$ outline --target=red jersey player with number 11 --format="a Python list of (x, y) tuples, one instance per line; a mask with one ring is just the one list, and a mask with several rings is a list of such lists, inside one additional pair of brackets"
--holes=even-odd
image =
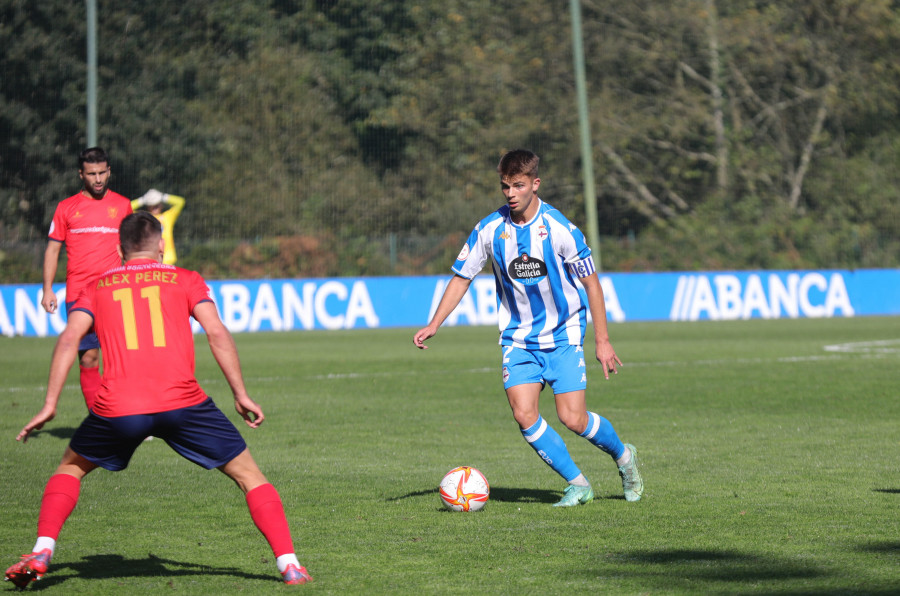
[(235, 408), (251, 428), (257, 428), (265, 419), (261, 408), (247, 393), (234, 340), (220, 319), (203, 278), (196, 272), (161, 263), (164, 247), (159, 220), (144, 210), (123, 218), (118, 236), (125, 264), (107, 271), (78, 297), (54, 349), (44, 407), (19, 433), (16, 440), (26, 441), (30, 433), (54, 418), (59, 397), (82, 337), (94, 325), (104, 354), (104, 376), (92, 410), (76, 430), (56, 470), (45, 487), (38, 519), (38, 537), (33, 550), (5, 572), (6, 579), (23, 588), (46, 573), (61, 528), (76, 506), (83, 477), (100, 466), (111, 471), (123, 470), (147, 435), (159, 437), (183, 457), (207, 469), (217, 468), (231, 478), (243, 490), (252, 519), (269, 543), (285, 584), (303, 584), (311, 579), (305, 568), (298, 563), (280, 495), (259, 469), (237, 429), (199, 386), (194, 374), (194, 346), (190, 317), (194, 317), (206, 332), (209, 346), (233, 393)]

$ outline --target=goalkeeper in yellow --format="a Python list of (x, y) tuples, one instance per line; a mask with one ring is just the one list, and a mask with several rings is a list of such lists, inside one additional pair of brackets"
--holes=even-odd
[(162, 236), (165, 242), (164, 263), (174, 265), (177, 259), (173, 233), (174, 225), (185, 205), (185, 199), (179, 196), (161, 192), (155, 189), (150, 189), (142, 196), (131, 201), (132, 210), (136, 211), (140, 208), (145, 208), (159, 220), (162, 226)]

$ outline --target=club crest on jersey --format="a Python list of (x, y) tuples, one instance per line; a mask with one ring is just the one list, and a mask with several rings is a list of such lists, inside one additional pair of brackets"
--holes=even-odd
[(109, 218), (114, 219), (117, 217), (118, 213), (118, 208), (116, 207), (110, 207), (108, 208), (107, 209), (107, 213)]
[(525, 285), (533, 285), (538, 283), (547, 276), (548, 271), (546, 265), (542, 260), (531, 257), (527, 254), (523, 254), (509, 262), (508, 268), (508, 272), (511, 278)]
[(538, 229), (538, 233), (537, 234), (540, 239), (543, 240), (548, 236), (548, 233), (546, 228), (544, 225), (540, 225)]

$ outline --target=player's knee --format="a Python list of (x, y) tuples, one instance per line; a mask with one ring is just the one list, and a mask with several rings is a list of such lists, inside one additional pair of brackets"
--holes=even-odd
[(79, 362), (81, 367), (86, 368), (94, 368), (98, 367), (100, 363), (99, 356), (99, 351), (95, 349), (91, 349), (79, 353)]
[(586, 412), (559, 411), (558, 415), (560, 422), (566, 426), (571, 431), (577, 434), (583, 433), (586, 428), (588, 421), (588, 417)]
[(259, 486), (268, 482), (265, 476), (255, 462), (246, 448), (242, 453), (224, 465), (218, 468), (224, 473), (232, 479), (240, 488), (245, 493), (250, 491)]

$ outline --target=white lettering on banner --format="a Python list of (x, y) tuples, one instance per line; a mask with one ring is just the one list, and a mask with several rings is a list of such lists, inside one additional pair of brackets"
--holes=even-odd
[(790, 318), (795, 318), (799, 317), (799, 302), (797, 298), (798, 294), (800, 277), (798, 274), (792, 273), (787, 276), (787, 286), (784, 285), (779, 277), (775, 275), (769, 275), (769, 291), (771, 306), (771, 314), (773, 318), (780, 318), (782, 305)]
[(333, 295), (340, 301), (346, 300), (347, 296), (347, 290), (344, 285), (334, 281), (329, 281), (321, 285), (315, 296), (315, 306), (316, 318), (325, 329), (339, 329), (343, 327), (343, 316), (331, 316), (326, 307), (326, 301), (329, 296)]
[(0, 294), (0, 334), (9, 337), (13, 337), (15, 334), (15, 330), (10, 320), (6, 307), (5, 302)]
[(484, 280), (478, 279), (474, 285), (477, 304), (478, 321), (488, 325), (496, 324), (498, 317), (496, 294), (496, 285), (493, 279), (486, 279)]
[(56, 336), (65, 328), (66, 322), (64, 318), (66, 293), (64, 288), (57, 291), (57, 299), (60, 305), (54, 313), (48, 315), (40, 304), (44, 294), (42, 290), (38, 290), (36, 296), (32, 301), (26, 288), (16, 288), (13, 294), (13, 320), (9, 315), (9, 311), (4, 301), (0, 298), (0, 334), (11, 337), (17, 335), (31, 335), (39, 337), (49, 336), (51, 329)]
[[(33, 303), (29, 298), (27, 291), (21, 287), (15, 290), (15, 329), (20, 333), (24, 334), (26, 327), (26, 320), (30, 323), (37, 336), (42, 337), (47, 336), (48, 320), (40, 303), (41, 296), (37, 297)], [(65, 309), (63, 299), (59, 299), (61, 303), (58, 308)]]
[(261, 283), (258, 290), (250, 319), (249, 326), (249, 331), (258, 331), (261, 327), (262, 321), (269, 321), (271, 325), (272, 330), (279, 331), (283, 329), (282, 319), (278, 304), (271, 286), (269, 283)]
[(365, 320), (366, 326), (370, 328), (377, 328), (381, 324), (373, 305), (366, 284), (362, 281), (357, 281), (353, 283), (345, 317), (346, 317), (346, 327), (349, 328), (355, 327), (357, 320), (361, 318)]
[(302, 290), (303, 296), (302, 301), (291, 283), (282, 284), (283, 317), (283, 323), (286, 330), (294, 329), (294, 316), (296, 315), (300, 324), (300, 328), (307, 329), (313, 329), (315, 325), (314, 305), (313, 303), (316, 287), (315, 283), (302, 283)]
[(428, 322), (430, 322), (434, 315), (437, 307), (443, 294), (444, 289), (446, 288), (447, 282), (441, 279), (436, 282), (432, 296), (432, 301), (429, 309)]
[(855, 315), (842, 274), (834, 273), (828, 278), (817, 271), (801, 275), (793, 273), (787, 275), (786, 284), (775, 274), (768, 275), (768, 296), (760, 275), (750, 274), (743, 286), (739, 277), (732, 274), (712, 275), (712, 284), (708, 275), (679, 276), (670, 312), (670, 320), (699, 320), (704, 313), (711, 320), (726, 320), (751, 319), (756, 312), (760, 318), (780, 318), (782, 310), (792, 319), (801, 315), (812, 318), (833, 317), (839, 312), (844, 316), (851, 317)]
[(239, 284), (222, 284), (220, 287), (220, 316), (223, 322), (228, 329), (233, 332), (246, 331), (250, 316), (250, 291), (245, 285)]
[[(346, 285), (336, 281), (327, 281), (317, 287), (315, 283), (303, 284), (301, 298), (289, 283), (282, 284), (282, 310), (279, 309), (275, 292), (270, 283), (261, 283), (256, 294), (252, 295), (249, 287), (242, 284), (224, 284), (220, 285), (221, 305), (221, 318), (231, 332), (259, 331), (267, 321), (272, 329), (277, 331), (294, 329), (294, 317), (298, 318), (302, 328), (313, 329), (317, 321), (325, 329), (353, 328), (360, 319), (364, 320), (367, 327), (378, 327), (379, 321), (364, 281), (356, 281), (351, 285), (349, 293)], [(339, 303), (340, 314), (332, 314), (339, 309), (329, 308), (332, 297)]]
[(603, 290), (606, 309), (609, 318), (614, 322), (622, 322), (626, 320), (626, 315), (619, 301), (612, 279), (608, 276), (600, 277), (600, 284)]
[[(607, 315), (609, 320), (615, 322), (622, 322), (626, 320), (626, 316), (625, 312), (622, 308), (615, 289), (612, 279), (608, 276), (604, 276), (599, 279), (600, 284), (603, 291)], [(588, 323), (592, 323), (593, 319), (589, 309), (587, 311), (587, 319)], [(576, 280), (580, 284), (580, 280)]]
[[(471, 326), (472, 325), (487, 324), (479, 322), (478, 312), (474, 297), (478, 292), (468, 291), (463, 296), (459, 303), (447, 318), (443, 325), (451, 326), (455, 326), (459, 324), (459, 318), (465, 318)], [(446, 286), (445, 282), (441, 281), (436, 285), (434, 299), (438, 301), (433, 303), (432, 310), (429, 315), (429, 321), (433, 316), (434, 312)], [(475, 287), (482, 280), (476, 279), (469, 288)], [(490, 283), (494, 284), (492, 278)]]

